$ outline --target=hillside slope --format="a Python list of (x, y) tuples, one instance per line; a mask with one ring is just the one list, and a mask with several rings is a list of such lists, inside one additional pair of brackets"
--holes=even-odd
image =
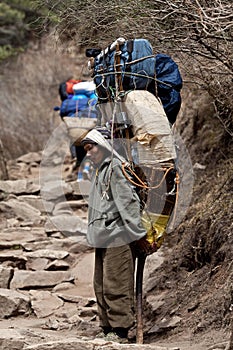
[[(233, 154), (232, 139), (225, 131), (217, 117), (211, 100), (207, 93), (196, 90), (191, 86), (185, 85), (183, 91), (183, 104), (176, 125), (185, 143), (192, 161), (194, 176), (194, 183), (191, 203), (181, 224), (171, 233), (167, 237), (161, 250), (166, 258), (159, 268), (153, 269), (154, 262), (149, 263), (148, 279), (146, 282), (146, 295), (145, 299), (147, 310), (147, 342), (158, 341), (184, 339), (190, 339), (193, 344), (198, 341), (219, 338), (224, 341), (229, 335), (231, 330), (233, 295), (233, 268), (232, 263), (233, 241), (233, 203), (232, 199), (233, 185)], [(186, 172), (193, 171), (186, 168)]]

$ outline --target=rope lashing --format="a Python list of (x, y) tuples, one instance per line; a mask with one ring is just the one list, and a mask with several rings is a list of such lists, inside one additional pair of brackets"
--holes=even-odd
[[(125, 76), (132, 76), (144, 78), (150, 79), (155, 81), (166, 86), (171, 87), (169, 88), (174, 88), (173, 85), (164, 82), (156, 78), (151, 76), (138, 73), (136, 73), (124, 71), (124, 72), (121, 73)], [(97, 77), (101, 77), (103, 78), (105, 76), (112, 75), (114, 74), (115, 75), (119, 73), (115, 70), (111, 72), (101, 72), (101, 70), (98, 70), (96, 75), (94, 76)], [(103, 83), (101, 83), (97, 85), (99, 86)]]
[(173, 227), (173, 226), (175, 222), (177, 211), (178, 206), (179, 192), (180, 177), (178, 172), (176, 172), (176, 179), (175, 179), (177, 187), (176, 189), (176, 193), (175, 202), (173, 216), (172, 221), (170, 226)]
[[(174, 167), (170, 167), (165, 170), (164, 174), (161, 180), (158, 185), (154, 186), (149, 186), (139, 178), (137, 174), (130, 168), (132, 167), (127, 166), (126, 163), (122, 163), (122, 171), (127, 180), (131, 182), (134, 185), (142, 188), (149, 189), (154, 189), (159, 188), (162, 184), (164, 180), (165, 180), (167, 175), (170, 170), (174, 169)], [(140, 182), (138, 183), (136, 182), (129, 177), (127, 173), (126, 168), (130, 171), (133, 176)]]
[[(145, 56), (138, 59), (134, 60), (130, 62), (127, 62), (123, 64), (122, 63), (118, 63), (117, 62), (116, 67), (121, 66), (131, 65), (142, 61), (149, 58), (154, 58), (154, 55), (149, 55), (151, 56)], [(118, 51), (116, 51), (115, 55), (120, 55), (122, 53), (119, 49)], [(107, 67), (109, 68), (107, 69), (114, 67), (111, 65)]]

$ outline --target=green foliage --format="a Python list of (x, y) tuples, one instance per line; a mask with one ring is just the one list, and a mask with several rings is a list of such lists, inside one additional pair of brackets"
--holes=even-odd
[(51, 20), (47, 21), (48, 10), (41, 6), (38, 12), (37, 1), (31, 0), (3, 0), (0, 4), (0, 61), (6, 60), (12, 56), (16, 55), (25, 50), (28, 44), (29, 40), (37, 40), (47, 31)]
[(4, 3), (0, 3), (0, 25), (13, 25), (17, 22), (22, 22), (22, 19), (23, 21), (25, 15), (24, 13), (12, 8), (8, 5)]
[(0, 62), (9, 58), (10, 57), (15, 56), (22, 52), (23, 52), (23, 48), (14, 48), (10, 45), (3, 45), (5, 46), (0, 46)]
[(29, 10), (34, 10), (35, 6), (35, 1), (33, 0), (3, 0), (3, 4), (4, 3), (10, 6), (11, 8), (16, 9), (17, 9), (23, 12)]

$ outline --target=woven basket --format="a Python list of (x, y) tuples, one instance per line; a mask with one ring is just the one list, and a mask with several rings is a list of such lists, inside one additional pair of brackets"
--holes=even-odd
[(76, 145), (80, 145), (80, 144), (82, 140), (91, 129), (95, 128), (95, 127), (97, 123), (97, 118), (88, 118), (68, 117), (64, 117), (63, 120), (66, 125), (68, 133), (69, 136), (72, 143), (72, 144)]

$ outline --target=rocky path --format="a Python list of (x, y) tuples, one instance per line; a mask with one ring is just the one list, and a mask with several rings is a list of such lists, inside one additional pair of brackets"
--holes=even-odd
[[(38, 153), (31, 153), (8, 163), (10, 180), (0, 182), (0, 350), (65, 350), (135, 349), (172, 350), (215, 350), (226, 349), (227, 345), (224, 341), (214, 345), (191, 341), (188, 336), (182, 342), (174, 340), (142, 345), (135, 344), (135, 330), (132, 330), (132, 344), (122, 345), (94, 338), (98, 330), (98, 319), (96, 309), (96, 303), (92, 287), (93, 265), (93, 250), (86, 245), (85, 237), (87, 221), (87, 202), (85, 196), (88, 192), (88, 185), (85, 181), (80, 186), (73, 177), (72, 166), (70, 159), (64, 162), (55, 157), (47, 172), (46, 187), (41, 179), (40, 167), (42, 154)], [(151, 257), (146, 263), (157, 269), (163, 260), (162, 253), (158, 252)], [(62, 179), (58, 179), (50, 174), (62, 163), (61, 175)], [(174, 327), (181, 320), (174, 318), (169, 320), (163, 327)], [(162, 300), (161, 296), (156, 296), (151, 302), (152, 310)], [(145, 292), (149, 287), (149, 276), (147, 268), (145, 274)]]

